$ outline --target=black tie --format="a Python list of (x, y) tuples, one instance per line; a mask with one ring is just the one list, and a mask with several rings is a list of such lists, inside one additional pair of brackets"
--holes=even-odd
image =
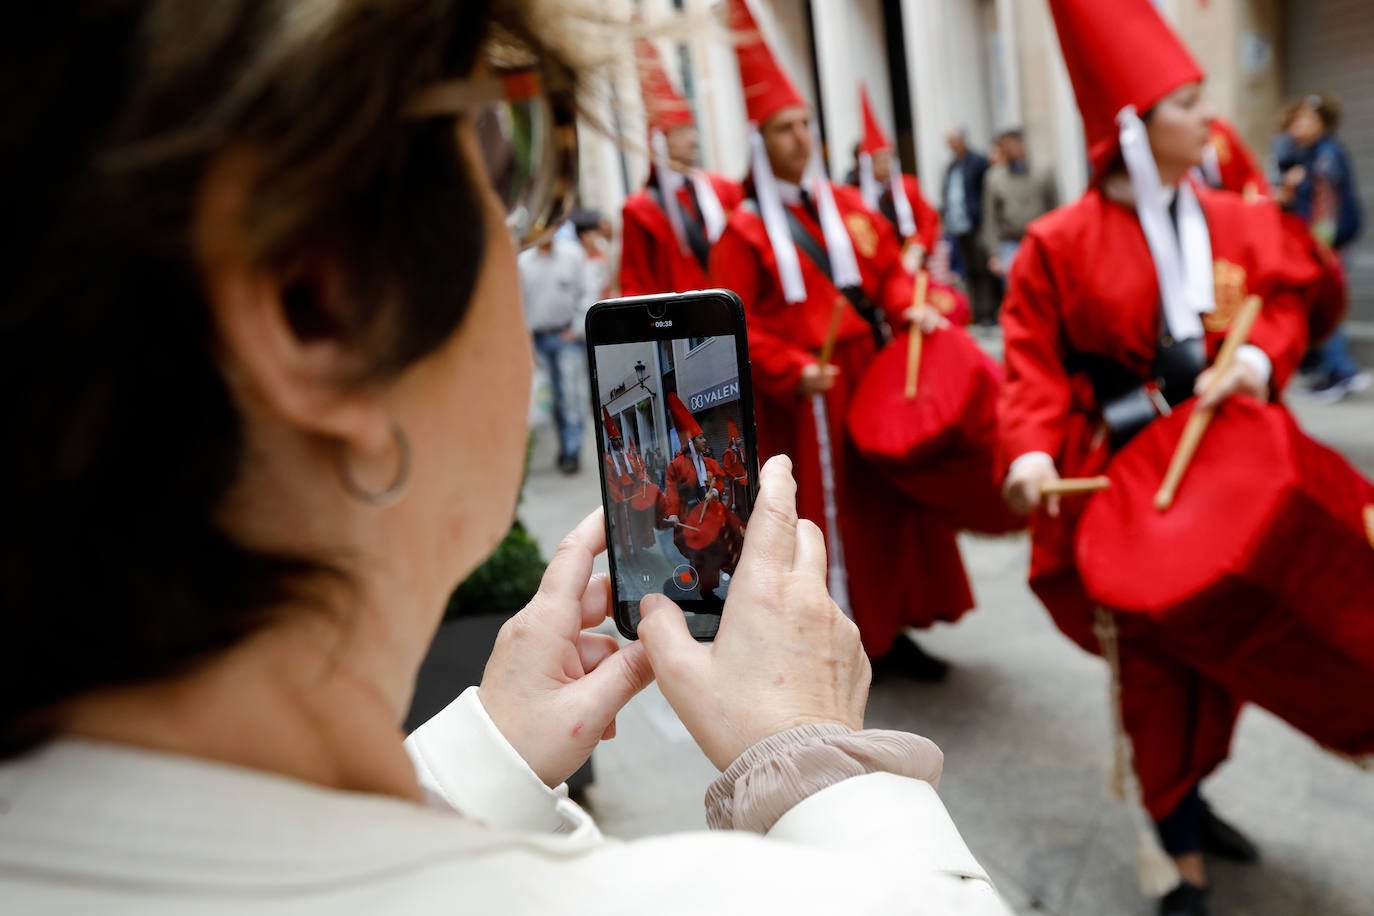
[(800, 188), (799, 193), (801, 203), (813, 219), (819, 220), (817, 211), (812, 196), (805, 188)]
[(704, 271), (708, 268), (709, 261), (710, 243), (704, 231), (704, 223), (700, 217), (701, 209), (693, 182), (689, 179), (685, 184), (688, 207), (682, 208), (682, 214), (688, 245), (697, 261)]

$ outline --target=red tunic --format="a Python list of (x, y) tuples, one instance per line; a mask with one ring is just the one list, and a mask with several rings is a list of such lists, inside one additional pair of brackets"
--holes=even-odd
[[(622, 249), (620, 280), (621, 296), (632, 296), (703, 289), (709, 286), (707, 272), (697, 261), (690, 249), (679, 243), (668, 216), (645, 188), (628, 197), (623, 208)], [(706, 173), (727, 216), (738, 206), (742, 198), (742, 191), (738, 183), (712, 173)], [(686, 213), (693, 213), (688, 193), (684, 187), (679, 193), (678, 198)]]
[[(1089, 380), (1065, 369), (1069, 350), (1109, 357), (1143, 376), (1155, 352), (1160, 308), (1156, 271), (1136, 215), (1092, 189), (1076, 202), (1031, 224), (1012, 270), (1002, 313), (1007, 372), (999, 412), (1001, 474), (1020, 455), (1037, 451), (1051, 454), (1062, 477), (1092, 476), (1104, 471), (1110, 456)], [(1222, 688), (1177, 659), (1159, 633), (1146, 622), (1118, 617), (1121, 629), (1122, 703), (1126, 727), (1132, 737), (1147, 808), (1158, 818), (1172, 810), (1188, 790), (1226, 758), (1239, 704)], [(1198, 190), (1209, 229), (1219, 284), (1242, 280), (1247, 291), (1263, 295), (1266, 305), (1249, 338), (1273, 361), (1272, 388), (1278, 393), (1296, 368), (1305, 347), (1308, 305), (1321, 268), (1282, 226), (1278, 209), (1269, 201), (1247, 202), (1238, 195)], [(1093, 610), (1075, 569), (1074, 538), (1085, 500), (1065, 499), (1058, 520), (1041, 513), (1032, 520), (1031, 584), (1063, 632), (1088, 651), (1099, 651), (1092, 629)], [(1216, 313), (1205, 318), (1209, 351), (1214, 358), (1235, 307), (1223, 296)]]
[[(852, 394), (876, 349), (869, 324), (845, 302), (832, 362), (841, 370), (835, 386), (824, 398), (840, 545), (829, 544), (832, 565), (842, 546), (852, 612), (870, 656), (882, 656), (903, 627), (957, 620), (973, 603), (953, 530), (922, 512), (860, 459), (843, 433)], [(770, 242), (759, 214), (741, 206), (711, 253), (711, 283), (736, 291), (745, 304), (755, 388), (760, 460), (782, 453), (791, 457), (798, 486), (798, 512), (827, 531), (819, 432), (812, 401), (797, 392), (803, 367), (817, 362), (840, 294), (804, 251), (798, 253), (808, 297), (803, 303), (786, 303)], [(912, 277), (902, 268), (896, 235), (887, 221), (869, 211), (856, 189), (835, 186), (835, 200), (854, 241), (865, 292), (895, 326), (912, 299)], [(807, 209), (797, 206), (791, 210), (822, 245), (821, 228)]]

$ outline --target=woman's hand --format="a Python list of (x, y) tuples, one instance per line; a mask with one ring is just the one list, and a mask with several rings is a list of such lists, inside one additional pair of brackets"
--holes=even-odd
[(799, 392), (804, 396), (810, 396), (828, 391), (833, 388), (840, 371), (838, 367), (832, 364), (823, 367), (818, 363), (812, 363), (803, 368), (798, 385)]
[(647, 651), (662, 692), (709, 759), (722, 771), (757, 741), (801, 724), (834, 723), (861, 729), (871, 672), (856, 626), (842, 614), (828, 594), (826, 550), (821, 532), (812, 522), (798, 519), (795, 505), (796, 487), (787, 458), (775, 457), (764, 466), (760, 476), (760, 491), (714, 643), (701, 645), (690, 635), (681, 610), (664, 595), (648, 595), (641, 604), (640, 639)]
[(513, 747), (547, 785), (559, 785), (584, 763), (598, 742), (615, 736), (615, 717), (622, 707), (654, 678), (642, 644), (634, 643), (621, 648), (612, 636), (583, 631), (599, 624), (611, 614), (609, 579), (604, 574), (592, 575), (593, 558), (606, 549), (602, 511), (598, 508), (561, 542), (531, 603), (502, 627), (479, 686), (479, 697), (490, 718)]
[(1226, 371), (1218, 375), (1216, 367), (1209, 367), (1198, 376), (1195, 386), (1195, 394), (1200, 395), (1199, 408), (1212, 408), (1229, 398), (1238, 394), (1248, 395), (1262, 401), (1268, 399), (1267, 383), (1250, 363), (1237, 358)]
[(1058, 517), (1060, 508), (1060, 497), (1056, 495), (1044, 496), (1042, 492), (1044, 486), (1059, 479), (1053, 460), (1039, 453), (1014, 463), (1003, 485), (1003, 496), (1012, 510), (1020, 515), (1030, 515), (1043, 505), (1049, 517)]
[(904, 319), (915, 328), (919, 328), (922, 334), (929, 334), (939, 329), (949, 327), (949, 322), (937, 309), (926, 306), (912, 306), (903, 313)]

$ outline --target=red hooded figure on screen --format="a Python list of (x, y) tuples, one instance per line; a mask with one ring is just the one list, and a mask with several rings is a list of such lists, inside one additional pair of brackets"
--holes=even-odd
[(728, 476), (719, 462), (705, 455), (707, 440), (698, 422), (674, 392), (668, 392), (666, 399), (674, 426), (683, 445), (667, 468), (664, 491), (664, 520), (674, 528), (673, 542), (691, 567), (701, 596), (708, 599), (720, 584), (722, 573), (733, 573), (742, 547), (743, 525), (737, 515), (726, 506)]

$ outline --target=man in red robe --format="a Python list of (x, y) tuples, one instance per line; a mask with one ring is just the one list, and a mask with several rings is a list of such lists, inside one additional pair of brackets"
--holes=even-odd
[(728, 442), (720, 463), (727, 477), (728, 488), (728, 504), (730, 509), (743, 517), (747, 518), (749, 513), (748, 494), (749, 476), (744, 444), (735, 421), (730, 419), (727, 430)]
[(654, 44), (643, 37), (635, 45), (645, 109), (650, 130), (651, 170), (647, 186), (628, 197), (623, 210), (620, 292), (623, 297), (706, 288), (709, 249), (723, 230), (729, 214), (741, 202), (740, 184), (698, 168), (699, 139), (692, 112), (667, 75)]
[(722, 573), (733, 573), (738, 557), (742, 525), (725, 504), (728, 480), (726, 472), (716, 460), (706, 455), (707, 441), (699, 424), (674, 392), (668, 392), (667, 403), (675, 426), (684, 445), (667, 467), (664, 486), (665, 521), (674, 526), (673, 543), (694, 571), (700, 596), (709, 600), (720, 584)]
[[(878, 675), (891, 671), (930, 681), (942, 678), (948, 667), (927, 655), (902, 633), (906, 627), (957, 620), (973, 603), (953, 530), (926, 516), (862, 462), (843, 434), (851, 395), (889, 326), (903, 326), (912, 299), (913, 279), (902, 265), (900, 246), (890, 224), (870, 211), (854, 188), (834, 186), (811, 166), (813, 147), (809, 110), (763, 41), (745, 0), (731, 0), (728, 6), (750, 121), (754, 123), (749, 201), (736, 210), (711, 255), (711, 283), (736, 290), (745, 304), (755, 387), (760, 459), (783, 453), (791, 457), (798, 486), (798, 513), (820, 526), (828, 541), (831, 595), (855, 619)], [(931, 324), (942, 320), (927, 309)]]
[(636, 474), (629, 454), (624, 447), (624, 441), (618, 425), (606, 406), (603, 404), (603, 425), (608, 444), (605, 456), (605, 477), (611, 526), (617, 550), (624, 556), (632, 556), (634, 546), (630, 531), (629, 500), (636, 482)]
[(874, 111), (865, 85), (860, 84), (860, 96), (864, 134), (857, 148), (854, 181), (870, 208), (883, 214), (898, 233), (902, 244), (908, 253), (909, 268), (913, 270), (922, 265), (941, 238), (941, 219), (938, 211), (925, 199), (917, 176), (902, 172), (896, 156), (895, 149)]
[(651, 486), (643, 458), (635, 448), (625, 448), (625, 438), (621, 436), (620, 425), (602, 404), (602, 419), (610, 445), (606, 450), (606, 493), (610, 500), (611, 526), (622, 556), (630, 558), (640, 551), (654, 546), (654, 508), (637, 508), (635, 503), (644, 503), (639, 497)]

